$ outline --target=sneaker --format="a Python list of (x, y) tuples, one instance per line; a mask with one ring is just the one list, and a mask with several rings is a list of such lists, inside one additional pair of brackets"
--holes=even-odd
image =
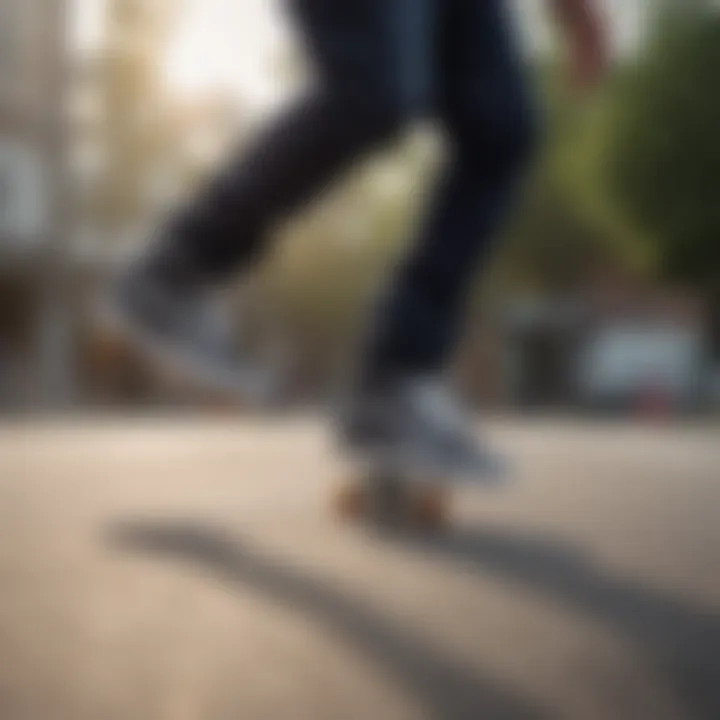
[(506, 474), (503, 460), (483, 446), (476, 436), (471, 418), (444, 383), (433, 377), (415, 377), (398, 382), (377, 392), (353, 398), (341, 423), (342, 442), (351, 453), (361, 459), (420, 478), (439, 474), (459, 479), (491, 481), (501, 479)]
[(258, 404), (268, 403), (276, 382), (272, 372), (253, 364), (237, 350), (233, 325), (227, 306), (205, 283), (162, 272), (157, 264), (148, 259), (142, 259), (132, 264), (116, 284), (111, 302), (110, 317), (112, 324), (152, 363), (208, 391), (225, 393)]

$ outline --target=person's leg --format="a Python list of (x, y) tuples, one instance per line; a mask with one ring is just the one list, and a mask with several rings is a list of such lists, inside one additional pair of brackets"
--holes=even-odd
[(505, 0), (444, 0), (446, 11), (443, 20), (439, 84), (442, 120), (449, 139), (451, 156), (428, 219), (419, 238), (399, 270), (389, 294), (380, 308), (378, 324), (371, 339), (364, 374), (370, 384), (386, 377), (437, 373), (443, 369), (454, 349), (463, 318), (466, 298), (478, 271), (487, 263), (494, 241), (513, 198), (532, 150), (534, 135), (534, 115), (524, 81), (521, 56), (516, 48)]
[(252, 355), (235, 347), (231, 321), (219, 315), (211, 299), (213, 287), (237, 270), (249, 271), (252, 261), (266, 248), (269, 231), (290, 212), (297, 209), (334, 180), (353, 160), (389, 139), (424, 105), (430, 75), (430, 38), (432, 0), (290, 0), (318, 69), (318, 85), (308, 97), (277, 120), (228, 166), (199, 198), (164, 224), (149, 249), (124, 272), (112, 296), (112, 317), (119, 329), (155, 364), (178, 366), (189, 380), (252, 399), (260, 387), (270, 390), (273, 380)]
[(477, 272), (487, 261), (494, 239), (507, 212), (531, 150), (534, 130), (520, 65), (505, 12), (506, 0), (437, 0), (443, 7), (438, 83), (441, 115), (450, 145), (449, 163), (428, 219), (419, 238), (399, 270), (388, 295), (379, 308), (379, 317), (363, 361), (354, 401), (343, 425), (343, 437), (350, 447), (410, 473), (435, 477), (465, 475), (491, 480), (505, 475), (505, 462), (478, 442), (471, 423), (440, 377), (454, 349), (462, 323), (466, 298)]
[(268, 233), (282, 218), (303, 205), (336, 178), (351, 162), (391, 138), (420, 107), (426, 95), (430, 57), (428, 40), (430, 0), (291, 0), (291, 6), (319, 73), (316, 89), (256, 138), (197, 199), (169, 223), (163, 253), (213, 280), (246, 266), (264, 249)]

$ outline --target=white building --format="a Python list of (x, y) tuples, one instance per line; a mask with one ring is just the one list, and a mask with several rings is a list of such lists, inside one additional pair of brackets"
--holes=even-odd
[(67, 356), (62, 346), (63, 302), (57, 291), (60, 287), (63, 234), (60, 194), (64, 186), (61, 177), (61, 101), (63, 89), (64, 0), (0, 0), (0, 408), (32, 397), (61, 391), (56, 384), (65, 373)]

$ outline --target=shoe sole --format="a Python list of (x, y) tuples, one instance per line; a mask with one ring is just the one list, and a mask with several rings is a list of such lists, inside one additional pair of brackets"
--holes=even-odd
[(502, 486), (510, 481), (510, 469), (504, 461), (496, 461), (481, 465), (461, 463), (427, 454), (419, 453), (408, 448), (386, 447), (355, 447), (345, 444), (343, 449), (353, 463), (361, 468), (363, 472), (369, 476), (381, 473), (399, 476), (405, 481), (420, 484), (426, 484)]

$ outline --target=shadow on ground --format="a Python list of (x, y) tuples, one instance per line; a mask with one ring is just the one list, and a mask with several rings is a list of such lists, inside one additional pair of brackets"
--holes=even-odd
[(681, 601), (650, 589), (628, 579), (610, 576), (581, 553), (539, 536), (525, 536), (496, 529), (475, 528), (435, 537), (395, 538), (400, 542), (431, 557), (438, 557), (462, 563), (464, 567), (522, 584), (530, 589), (566, 606), (569, 612), (585, 613), (617, 633), (641, 654), (648, 666), (654, 670), (675, 695), (688, 720), (720, 720), (720, 614), (689, 606)]
[(110, 547), (124, 551), (161, 556), (198, 565), (219, 577), (224, 583), (240, 585), (272, 597), (273, 601), (288, 605), (291, 610), (303, 612), (344, 638), (423, 706), (427, 717), (439, 720), (541, 720), (551, 717), (549, 713), (526, 702), (512, 689), (484, 678), (452, 658), (440, 655), (436, 649), (404, 632), (351, 596), (325, 582), (306, 576), (296, 568), (262, 555), (236, 536), (226, 533), (209, 523), (174, 521), (132, 521), (111, 526), (108, 536)]
[[(687, 720), (717, 720), (720, 716), (720, 618), (628, 580), (609, 576), (580, 553), (540, 537), (516, 535), (498, 530), (472, 529), (435, 537), (392, 537), (387, 539), (428, 556), (456, 562), (467, 568), (522, 584), (535, 592), (567, 605), (568, 611), (585, 613), (620, 635), (633, 646), (676, 696)], [(221, 577), (222, 581), (248, 586), (309, 615), (338, 632), (422, 703), (431, 717), (446, 719), (483, 718), (490, 720), (532, 720), (551, 716), (521, 699), (513, 690), (481, 678), (472, 670), (400, 630), (339, 589), (256, 552), (242, 540), (217, 528), (214, 524), (195, 521), (137, 520), (113, 525), (108, 536), (111, 546), (124, 551), (158, 555), (199, 565)]]

